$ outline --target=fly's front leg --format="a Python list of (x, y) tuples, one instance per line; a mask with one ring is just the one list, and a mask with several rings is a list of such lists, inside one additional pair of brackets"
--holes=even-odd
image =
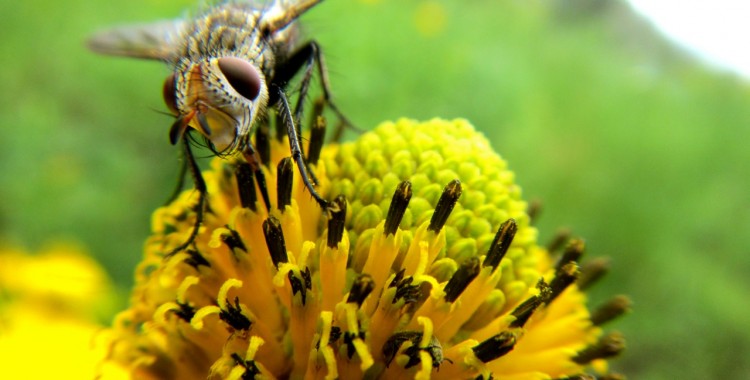
[(206, 207), (206, 200), (207, 190), (206, 185), (191, 149), (188, 139), (188, 134), (183, 135), (183, 141), (185, 166), (189, 169), (195, 185), (195, 189), (199, 194), (198, 204), (195, 206), (196, 218), (191, 234), (186, 241), (169, 252), (165, 254), (165, 259), (185, 249), (193, 243), (198, 234), (200, 226), (203, 221), (204, 214)]

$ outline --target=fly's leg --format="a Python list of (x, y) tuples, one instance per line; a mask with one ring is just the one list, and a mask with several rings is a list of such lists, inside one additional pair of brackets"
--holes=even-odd
[(173, 191), (167, 200), (164, 205), (167, 205), (175, 201), (181, 192), (184, 185), (185, 179), (189, 165), (183, 151), (180, 167), (180, 171), (179, 171), (176, 185)]
[(324, 210), (328, 210), (328, 202), (316, 191), (314, 186), (309, 177), (308, 172), (300, 146), (299, 136), (297, 130), (289, 103), (288, 99), (282, 87), (273, 84), (269, 90), (276, 95), (278, 111), (283, 124), (286, 126), (292, 158), (295, 162), (302, 178), (303, 182), (315, 200)]
[(165, 259), (185, 249), (193, 243), (199, 231), (200, 226), (203, 221), (204, 214), (206, 207), (206, 198), (207, 190), (206, 185), (191, 149), (186, 133), (183, 138), (183, 143), (185, 158), (185, 166), (189, 169), (195, 185), (195, 189), (199, 194), (198, 204), (195, 206), (196, 218), (191, 234), (186, 241), (166, 254)]
[(294, 110), (295, 122), (299, 123), (302, 113), (303, 104), (307, 94), (314, 70), (317, 67), (318, 74), (323, 94), (323, 100), (325, 105), (335, 113), (338, 119), (342, 121), (345, 125), (352, 126), (351, 123), (332, 101), (332, 97), (330, 87), (327, 70), (321, 49), (317, 42), (313, 40), (303, 45), (286, 61), (277, 69), (277, 73), (272, 82), (284, 88), (293, 76), (302, 71), (302, 77), (300, 82), (299, 97)]

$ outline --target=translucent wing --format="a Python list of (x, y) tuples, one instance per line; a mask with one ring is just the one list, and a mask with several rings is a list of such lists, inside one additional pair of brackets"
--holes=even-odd
[(148, 24), (132, 25), (112, 28), (97, 33), (88, 40), (88, 47), (93, 51), (101, 54), (149, 59), (167, 60), (177, 47), (177, 41), (184, 26), (184, 21), (167, 20)]

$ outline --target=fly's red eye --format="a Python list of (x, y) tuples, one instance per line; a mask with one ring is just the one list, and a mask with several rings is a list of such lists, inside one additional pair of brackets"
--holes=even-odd
[(218, 64), (219, 68), (229, 83), (237, 92), (248, 100), (252, 100), (256, 99), (260, 92), (261, 80), (260, 76), (257, 70), (252, 64), (245, 60), (234, 57), (223, 57), (218, 59)]
[(176, 102), (176, 74), (172, 74), (166, 78), (163, 87), (163, 97), (166, 104), (169, 109), (174, 115), (178, 115), (179, 113)]

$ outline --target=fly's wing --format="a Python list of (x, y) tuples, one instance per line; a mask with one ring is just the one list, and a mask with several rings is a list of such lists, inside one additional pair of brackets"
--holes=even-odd
[(178, 39), (184, 27), (184, 21), (167, 20), (149, 24), (123, 26), (101, 31), (92, 36), (88, 41), (88, 46), (91, 50), (100, 54), (148, 59), (167, 60), (178, 47)]

